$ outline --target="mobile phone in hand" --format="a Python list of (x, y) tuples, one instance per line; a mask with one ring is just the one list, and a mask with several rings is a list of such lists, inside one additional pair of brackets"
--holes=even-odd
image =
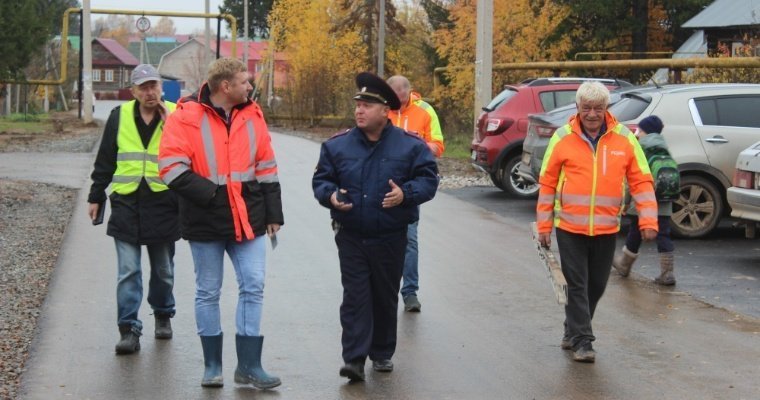
[(95, 225), (99, 225), (103, 223), (106, 203), (105, 201), (98, 203), (98, 211), (95, 219), (92, 220), (92, 224)]

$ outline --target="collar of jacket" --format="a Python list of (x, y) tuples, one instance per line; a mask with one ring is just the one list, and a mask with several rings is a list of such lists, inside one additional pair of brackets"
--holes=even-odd
[[(381, 142), (394, 127), (390, 119), (386, 119), (386, 124), (381, 132), (380, 138), (378, 139), (378, 143)], [(363, 130), (357, 126), (355, 127), (357, 135), (369, 146), (369, 140)]]

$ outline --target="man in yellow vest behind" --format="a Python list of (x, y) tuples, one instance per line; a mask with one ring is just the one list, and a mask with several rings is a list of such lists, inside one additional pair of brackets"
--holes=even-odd
[[(414, 132), (423, 139), (434, 156), (440, 158), (445, 148), (443, 136), (439, 121), (436, 113), (431, 105), (421, 99), (420, 94), (413, 92), (409, 79), (401, 75), (396, 75), (389, 78), (387, 82), (401, 100), (401, 109), (389, 111), (388, 117), (394, 125), (410, 132)], [(421, 312), (421, 304), (418, 299), (417, 294), (419, 287), (418, 260), (418, 220), (408, 226), (407, 238), (408, 240), (403, 271), (403, 284), (400, 291), (407, 312)]]
[(141, 245), (147, 246), (151, 268), (147, 300), (153, 311), (155, 319), (155, 339), (170, 339), (172, 335), (170, 319), (175, 314), (175, 301), (173, 296), (175, 243), (179, 238), (177, 199), (160, 178), (157, 158), (165, 117), (176, 108), (174, 103), (162, 101), (161, 77), (153, 66), (141, 63), (131, 74), (131, 91), (135, 99), (113, 109), (107, 121), (91, 177), (93, 181), (88, 199), (89, 205), (89, 217), (95, 222), (106, 200), (106, 188), (110, 185), (111, 212), (106, 233), (115, 239), (118, 269), (117, 290), (117, 306), (118, 326), (121, 337), (115, 348), (116, 354), (132, 354), (140, 349), (139, 337), (142, 333), (142, 323), (138, 316), (143, 294), (141, 263)]

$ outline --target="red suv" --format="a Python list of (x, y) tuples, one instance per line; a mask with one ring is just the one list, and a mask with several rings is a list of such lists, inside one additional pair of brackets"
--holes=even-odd
[(472, 152), (471, 157), (473, 166), (488, 173), (496, 186), (518, 198), (527, 198), (534, 197), (538, 191), (538, 185), (524, 180), (517, 173), (521, 162), (522, 152), (522, 145), (527, 133), (528, 121), (528, 114), (547, 112), (564, 105), (574, 103), (576, 90), (583, 82), (593, 80), (601, 82), (610, 89), (632, 85), (628, 82), (614, 79), (576, 78), (538, 78), (524, 81), (516, 86), (506, 85), (503, 91), (493, 98), (480, 115), (477, 124), (477, 132), (471, 146)]

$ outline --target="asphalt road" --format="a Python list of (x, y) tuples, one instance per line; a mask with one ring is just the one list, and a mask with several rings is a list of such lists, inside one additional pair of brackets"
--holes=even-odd
[[(678, 285), (673, 288), (662, 288), (652, 283), (651, 290), (669, 292), (683, 292), (709, 304), (734, 312), (760, 318), (760, 238), (748, 239), (744, 237), (744, 228), (736, 226), (737, 219), (725, 218), (719, 227), (707, 237), (702, 239), (682, 239), (674, 238), (675, 250), (675, 271)], [(508, 219), (526, 224), (535, 219), (535, 200), (518, 200), (493, 187), (473, 187), (446, 191), (446, 193)], [(646, 282), (659, 274), (659, 261), (655, 243), (644, 243), (640, 251), (640, 256), (634, 266), (632, 277)], [(624, 218), (623, 230), (618, 236), (618, 249), (622, 248), (628, 224)], [(497, 245), (504, 242), (497, 237), (481, 239)], [(471, 234), (478, 235), (478, 231)]]
[(338, 311), (341, 295), (337, 256), (327, 211), (313, 200), (309, 181), (318, 156), (318, 145), (308, 140), (275, 134), (273, 140), (280, 168), (286, 224), (279, 235), (279, 247), (269, 255), (262, 332), (265, 336), (264, 367), (283, 378), (283, 386), (267, 393), (234, 386), (232, 378), (236, 362), (233, 337), (236, 283), (229, 267), (222, 297), (223, 328), (225, 332), (224, 367), (225, 388), (204, 390), (199, 385), (203, 370), (201, 349), (194, 326), (192, 260), (186, 242), (177, 243), (175, 292), (178, 312), (173, 321), (175, 336), (170, 342), (152, 339), (153, 320), (145, 303), (140, 315), (146, 325), (140, 353), (130, 356), (115, 356), (112, 349), (118, 338), (115, 316), (115, 249), (103, 226), (92, 227), (86, 216), (86, 192), (81, 191), (52, 280), (22, 382), (21, 399), (75, 399), (212, 399), (253, 398), (305, 399), (641, 399), (678, 398), (701, 399), (760, 399), (760, 320), (707, 305), (678, 290), (658, 291), (641, 279), (613, 279), (595, 317), (597, 364), (577, 364), (558, 346), (562, 333), (563, 310), (555, 302), (526, 230), (531, 207), (527, 202), (502, 214), (444, 192), (423, 207), (420, 229), (421, 288), (422, 314), (399, 313), (399, 342), (394, 361), (397, 369), (389, 375), (369, 371), (366, 383), (349, 384), (337, 374), (341, 365)]

